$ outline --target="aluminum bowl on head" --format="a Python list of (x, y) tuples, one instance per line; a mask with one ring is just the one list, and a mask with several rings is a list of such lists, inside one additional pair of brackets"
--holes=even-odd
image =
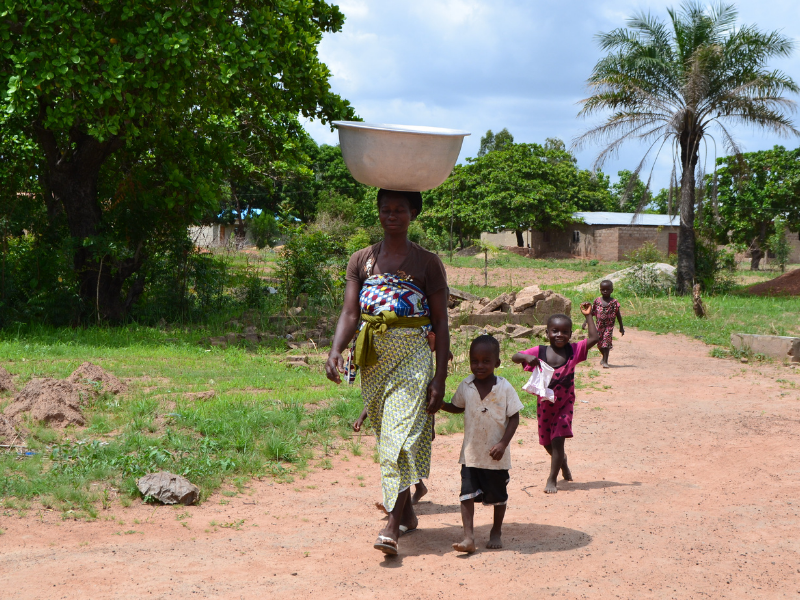
[(343, 121), (333, 121), (338, 128), (341, 149), (344, 160), (353, 177), (358, 181), (369, 186), (400, 191), (424, 191), (437, 187), (446, 180), (456, 163), (465, 137), (469, 132), (456, 130), (421, 126), (411, 126)]

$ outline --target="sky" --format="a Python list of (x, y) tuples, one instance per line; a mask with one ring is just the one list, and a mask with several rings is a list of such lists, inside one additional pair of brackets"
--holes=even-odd
[[(602, 119), (580, 120), (578, 102), (588, 94), (584, 83), (601, 54), (595, 35), (625, 25), (627, 18), (643, 10), (667, 20), (666, 8), (680, 3), (655, 0), (574, 0), (558, 2), (548, 0), (344, 0), (338, 3), (347, 19), (341, 32), (325, 35), (318, 51), (332, 72), (331, 89), (350, 101), (359, 116), (367, 122), (436, 126), (470, 131), (472, 135), (465, 139), (459, 161), (477, 154), (482, 134), (507, 128), (518, 142), (543, 143), (546, 137), (559, 137), (569, 146), (574, 138)], [(736, 3), (741, 24), (756, 25), (762, 30), (779, 30), (799, 45), (791, 58), (772, 61), (769, 66), (781, 70), (800, 83), (800, 0), (747, 0)], [(778, 137), (737, 125), (732, 132), (744, 151), (766, 150), (778, 143), (792, 149), (800, 144), (800, 139)], [(602, 167), (615, 181), (618, 170), (636, 168), (646, 148), (632, 141)], [(668, 186), (673, 165), (668, 151), (647, 167), (652, 169), (652, 185), (655, 189)], [(336, 144), (339, 137), (326, 126), (315, 120), (304, 125), (318, 143)], [(582, 168), (591, 168), (601, 148), (595, 144), (575, 153)], [(708, 165), (713, 165), (713, 144), (708, 151)], [(718, 155), (727, 154), (720, 145)]]

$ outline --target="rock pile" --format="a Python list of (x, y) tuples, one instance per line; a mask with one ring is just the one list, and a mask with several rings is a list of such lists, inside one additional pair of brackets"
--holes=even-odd
[(478, 327), (497, 326), (508, 324), (531, 327), (544, 325), (551, 314), (561, 313), (570, 315), (572, 306), (571, 300), (551, 290), (541, 290), (538, 285), (531, 285), (517, 292), (504, 293), (493, 299), (481, 298), (454, 288), (450, 288), (449, 319), (451, 328), (457, 328), (461, 325), (469, 325)]

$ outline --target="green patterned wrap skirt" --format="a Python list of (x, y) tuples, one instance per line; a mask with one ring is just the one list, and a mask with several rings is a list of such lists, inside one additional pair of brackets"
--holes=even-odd
[(399, 494), (429, 475), (431, 458), (432, 416), (427, 414), (427, 387), (434, 374), (432, 354), (423, 328), (394, 328), (374, 337), (374, 342), (378, 358), (376, 365), (364, 368), (361, 373), (363, 398), (368, 411), (368, 416), (375, 430), (381, 470), (383, 503), (388, 512), (393, 509)]

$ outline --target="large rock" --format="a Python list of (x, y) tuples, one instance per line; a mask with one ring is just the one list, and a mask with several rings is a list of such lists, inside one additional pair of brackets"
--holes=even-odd
[(138, 480), (137, 487), (144, 497), (150, 497), (165, 504), (176, 504), (191, 505), (199, 498), (199, 488), (183, 477), (169, 472), (159, 472), (146, 475)]
[(492, 300), (478, 311), (478, 314), (487, 314), (494, 311), (499, 309), (503, 304), (510, 304), (514, 302), (515, 295), (512, 293), (505, 293), (498, 296)]
[(515, 300), (513, 304), (513, 313), (521, 313), (525, 310), (535, 305), (539, 301), (544, 299), (553, 293), (549, 290), (541, 290), (538, 285), (531, 285), (517, 292)]
[(476, 302), (480, 301), (480, 297), (470, 293), (460, 290), (456, 288), (450, 287), (449, 290), (449, 294), (450, 298), (457, 300), (465, 301)]
[[(599, 294), (599, 285), (603, 280), (608, 280), (615, 284), (619, 283), (634, 271), (639, 266), (632, 266), (605, 276), (588, 283), (577, 286), (576, 290), (583, 291), (595, 291)], [(665, 263), (647, 263), (641, 266), (647, 267), (651, 267), (660, 274), (663, 279), (664, 286), (668, 287), (675, 284), (675, 267)]]
[(800, 338), (795, 337), (762, 335), (744, 334), (737, 334), (731, 334), (731, 343), (734, 348), (741, 351), (747, 351), (755, 354), (759, 354), (791, 362), (800, 362)]
[(18, 420), (23, 413), (28, 413), (33, 420), (57, 427), (64, 427), (68, 425), (84, 426), (85, 420), (81, 410), (82, 396), (90, 393), (86, 388), (68, 381), (45, 378), (43, 379), (32, 379), (5, 409), (4, 414), (14, 420)]
[(101, 367), (90, 362), (83, 362), (67, 379), (67, 381), (74, 384), (83, 384), (92, 387), (98, 386), (101, 392), (109, 392), (116, 395), (127, 391), (127, 386), (114, 375), (106, 371)]

